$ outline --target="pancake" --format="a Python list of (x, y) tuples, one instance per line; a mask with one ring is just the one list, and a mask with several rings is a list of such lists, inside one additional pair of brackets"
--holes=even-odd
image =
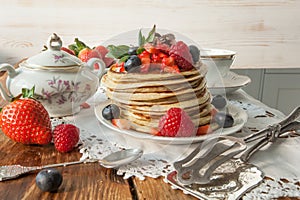
[(178, 107), (183, 109), (190, 117), (195, 126), (196, 127), (210, 123), (211, 119), (211, 111), (213, 107), (210, 105), (211, 96), (207, 89), (205, 76), (206, 68), (202, 65), (198, 63), (198, 67), (196, 67), (192, 70), (178, 73), (149, 73), (145, 74), (137, 73), (119, 73), (115, 72), (111, 69), (105, 74), (101, 80), (102, 85), (106, 88), (106, 94), (114, 103), (120, 107), (121, 111), (121, 118), (125, 118), (132, 122), (132, 129), (151, 134), (157, 129), (161, 117), (171, 108)]

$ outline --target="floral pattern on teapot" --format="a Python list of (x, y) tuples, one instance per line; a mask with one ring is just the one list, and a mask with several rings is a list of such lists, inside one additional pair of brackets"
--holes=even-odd
[[(51, 80), (47, 80), (48, 88), (52, 88), (54, 90), (50, 90), (46, 88), (42, 88), (41, 90), (41, 94), (37, 98), (40, 100), (47, 101), (49, 105), (50, 104), (57, 103), (55, 104), (61, 105), (68, 102), (78, 103), (87, 98), (94, 92), (90, 90), (92, 89), (91, 85), (87, 83), (82, 87), (83, 83), (66, 80), (61, 79), (59, 76), (57, 77), (54, 76)], [(82, 92), (78, 89), (83, 88)]]

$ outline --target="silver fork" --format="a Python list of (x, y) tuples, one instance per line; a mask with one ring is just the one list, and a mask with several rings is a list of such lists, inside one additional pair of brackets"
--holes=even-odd
[[(211, 181), (211, 177), (215, 169), (227, 161), (238, 155), (237, 159), (239, 159), (244, 162), (247, 162), (250, 157), (261, 148), (271, 142), (275, 142), (276, 139), (282, 137), (287, 134), (300, 130), (300, 122), (296, 121), (300, 114), (300, 107), (297, 107), (282, 121), (269, 127), (243, 138), (238, 138), (230, 136), (218, 136), (210, 139), (197, 146), (187, 157), (174, 163), (174, 167), (177, 172), (177, 180), (184, 185), (188, 185), (193, 183), (206, 184)], [(247, 143), (256, 142), (253, 146), (249, 147), (248, 148)]]

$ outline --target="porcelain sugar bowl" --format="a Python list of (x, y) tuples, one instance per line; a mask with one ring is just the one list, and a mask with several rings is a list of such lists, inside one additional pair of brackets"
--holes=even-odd
[[(62, 44), (62, 40), (55, 33), (49, 37), (46, 50), (19, 63), (16, 68), (9, 64), (0, 64), (0, 71), (8, 71), (8, 76), (6, 82), (6, 86), (9, 92), (8, 95), (2, 86), (0, 88), (2, 97), (8, 101), (14, 96), (20, 95), (22, 88), (31, 89), (34, 85), (36, 98), (45, 106), (51, 117), (60, 117), (75, 114), (80, 110), (80, 105), (83, 103), (95, 93), (99, 84), (99, 79), (103, 74), (105, 70), (105, 64), (101, 59), (95, 58), (90, 59), (87, 63), (82, 62), (80, 59), (61, 50)], [(100, 67), (96, 74), (93, 69), (94, 63), (98, 63)]]

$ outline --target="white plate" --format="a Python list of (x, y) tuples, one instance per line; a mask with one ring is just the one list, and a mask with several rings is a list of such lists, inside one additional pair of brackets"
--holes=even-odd
[(228, 72), (227, 76), (224, 77), (223, 80), (215, 84), (208, 81), (207, 86), (209, 90), (213, 95), (220, 94), (224, 94), (224, 93), (228, 94), (233, 92), (243, 87), (244, 87), (251, 82), (251, 80), (248, 76), (240, 75), (230, 71), (231, 72)]
[(104, 125), (110, 129), (117, 132), (118, 133), (127, 135), (136, 138), (144, 140), (150, 140), (156, 142), (158, 142), (164, 144), (189, 144), (203, 141), (204, 140), (217, 135), (218, 134), (224, 135), (228, 135), (234, 133), (238, 131), (243, 127), (246, 122), (248, 117), (246, 112), (242, 109), (232, 105), (227, 105), (228, 112), (232, 115), (234, 119), (234, 123), (233, 127), (220, 129), (217, 130), (212, 133), (205, 135), (201, 136), (189, 137), (173, 137), (153, 136), (153, 135), (135, 131), (133, 130), (124, 130), (120, 129), (112, 124), (110, 121), (103, 118), (102, 113), (103, 108), (107, 105), (107, 102), (104, 102), (95, 107), (95, 114), (98, 120)]

